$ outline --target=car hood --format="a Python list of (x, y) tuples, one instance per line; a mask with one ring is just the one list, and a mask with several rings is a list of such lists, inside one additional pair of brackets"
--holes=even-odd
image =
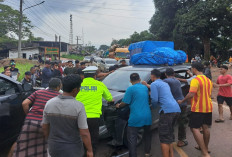
[[(115, 104), (122, 100), (122, 98), (123, 98), (125, 93), (124, 92), (120, 92), (112, 90), (109, 90), (109, 91), (111, 94), (114, 100)], [(104, 106), (108, 106), (109, 105), (106, 100), (103, 99), (103, 104)]]

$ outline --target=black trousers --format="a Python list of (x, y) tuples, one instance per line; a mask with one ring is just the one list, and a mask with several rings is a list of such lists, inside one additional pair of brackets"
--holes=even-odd
[(88, 128), (90, 133), (92, 146), (93, 150), (94, 155), (96, 151), (96, 147), (98, 143), (99, 133), (99, 126), (100, 118), (87, 118)]
[(144, 128), (144, 135), (145, 145), (144, 150), (145, 154), (150, 154), (151, 146), (152, 134), (150, 128), (150, 126), (136, 127), (129, 127), (128, 125), (127, 131), (127, 135), (129, 151), (129, 157), (137, 157), (137, 153), (136, 149), (137, 145), (137, 139), (138, 131), (143, 128)]

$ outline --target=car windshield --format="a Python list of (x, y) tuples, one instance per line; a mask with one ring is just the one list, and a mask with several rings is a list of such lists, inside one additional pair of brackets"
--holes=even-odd
[(130, 82), (130, 75), (133, 73), (138, 73), (140, 75), (141, 81), (148, 81), (148, 79), (150, 76), (150, 72), (148, 71), (131, 71), (117, 70), (106, 77), (103, 81), (103, 82), (108, 88), (109, 89), (117, 91), (126, 91), (127, 88), (132, 85)]
[(96, 58), (95, 61), (99, 63), (100, 63), (102, 59), (100, 58)]
[(108, 64), (117, 64), (117, 60), (105, 60), (105, 63)]
[(123, 58), (127, 58), (129, 55), (129, 53), (121, 52), (117, 52), (116, 55), (116, 57)]
[(90, 59), (91, 57), (90, 56), (86, 56), (85, 59)]

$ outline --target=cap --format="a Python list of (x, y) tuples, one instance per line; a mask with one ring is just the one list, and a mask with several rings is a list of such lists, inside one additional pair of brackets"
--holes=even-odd
[(51, 64), (51, 62), (49, 61), (45, 61), (45, 64)]
[(11, 62), (10, 65), (16, 65), (15, 62)]
[(26, 73), (25, 71), (25, 75), (31, 75), (31, 72), (27, 71)]
[(97, 73), (95, 72), (99, 69), (95, 66), (90, 66), (88, 67), (83, 70), (81, 70), (85, 73)]

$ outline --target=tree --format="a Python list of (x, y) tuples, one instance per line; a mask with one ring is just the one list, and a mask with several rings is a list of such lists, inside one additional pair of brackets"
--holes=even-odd
[(212, 39), (222, 36), (225, 36), (232, 35), (231, 27), (232, 25), (232, 9), (228, 6), (231, 6), (232, 2), (231, 0), (209, 0), (205, 1), (203, 0), (199, 0), (194, 3), (185, 13), (183, 13), (183, 11), (178, 12), (177, 17), (177, 21), (176, 28), (177, 32), (183, 35), (184, 36), (191, 36), (200, 38), (204, 46), (204, 58), (209, 61), (210, 53), (210, 43)]
[(113, 40), (111, 44), (112, 45), (119, 45), (121, 47), (125, 46), (129, 46), (132, 42), (133, 43), (141, 41), (150, 40), (154, 40), (154, 35), (152, 34), (147, 30), (146, 30), (144, 31), (143, 31), (139, 33), (135, 32), (131, 35), (130, 34), (130, 38), (117, 40)]
[(100, 45), (99, 50), (101, 50), (105, 51), (109, 49), (109, 46), (105, 45)]
[[(9, 6), (2, 4), (0, 4), (0, 37), (6, 36), (8, 34), (9, 36), (9, 33), (13, 33), (13, 37), (15, 35), (18, 35), (19, 20), (20, 14), (18, 10), (15, 10), (13, 9)], [(32, 27), (30, 20), (25, 16), (23, 14), (22, 23), (22, 37), (29, 36), (30, 32), (31, 34), (30, 30)]]
[(198, 51), (201, 51), (199, 44), (203, 45), (205, 59), (208, 60), (210, 55), (210, 43), (213, 39), (218, 38), (231, 36), (232, 30), (230, 29), (232, 25), (232, 0), (154, 0), (156, 11), (154, 15), (150, 21), (150, 30), (154, 35), (156, 40), (173, 40), (178, 47), (182, 47), (183, 49), (192, 50), (193, 47), (199, 47)]

